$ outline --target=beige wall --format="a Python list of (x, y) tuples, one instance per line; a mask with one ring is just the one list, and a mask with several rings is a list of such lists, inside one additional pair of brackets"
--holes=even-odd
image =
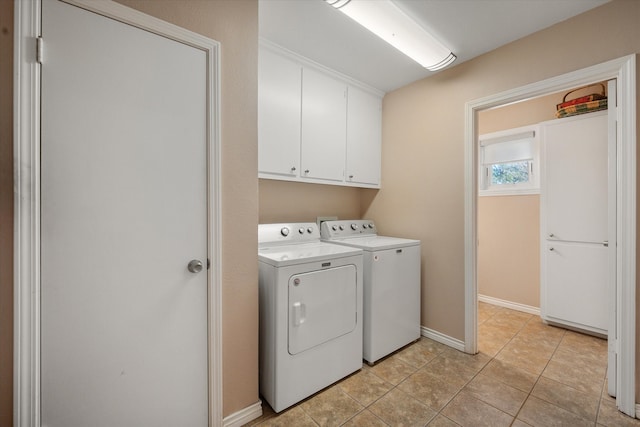
[(12, 367), (13, 329), (13, 169), (12, 131), (13, 114), (12, 82), (13, 28), (13, 2), (8, 0), (0, 0), (0, 162), (0, 426), (8, 426), (12, 424), (13, 401), (12, 396), (12, 388), (13, 371)]
[(540, 305), (540, 291), (539, 280), (540, 276), (539, 235), (539, 195), (530, 195), (479, 197), (478, 202), (478, 294), (511, 302), (536, 307)]
[(315, 222), (318, 216), (336, 216), (340, 219), (347, 219), (360, 218), (361, 211), (360, 196), (362, 190), (357, 188), (292, 182), (263, 179), (259, 179), (259, 223), (295, 222)]
[[(561, 92), (552, 94), (480, 112), (478, 116), (478, 135), (519, 127), (536, 124), (543, 121), (556, 119), (555, 113), (556, 109), (556, 105), (562, 101), (565, 92)], [(588, 89), (583, 89), (580, 93), (600, 91), (600, 87), (594, 87), (592, 91)], [(573, 98), (570, 95), (568, 99)]]
[(464, 107), (466, 102), (627, 55), (640, 52), (640, 2), (632, 0), (615, 0), (600, 7), (422, 80), (387, 94), (383, 104), (383, 186), (363, 214), (373, 219), (390, 234), (410, 234), (422, 240), (423, 249), (422, 308), (422, 325), (460, 340), (464, 339), (464, 139), (465, 126)]

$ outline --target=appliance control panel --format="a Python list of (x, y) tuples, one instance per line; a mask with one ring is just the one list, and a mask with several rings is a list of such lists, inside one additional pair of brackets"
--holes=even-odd
[(324, 239), (331, 239), (344, 238), (377, 234), (377, 230), (373, 221), (367, 220), (336, 220), (334, 221), (326, 221), (321, 223), (321, 237)]
[(315, 222), (307, 223), (291, 223), (261, 224), (258, 225), (258, 244), (294, 244), (306, 242), (319, 241), (320, 237), (320, 232)]

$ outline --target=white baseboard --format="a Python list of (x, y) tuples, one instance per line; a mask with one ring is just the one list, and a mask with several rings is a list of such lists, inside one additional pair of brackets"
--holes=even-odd
[(435, 341), (451, 347), (457, 350), (464, 352), (465, 350), (465, 345), (463, 341), (453, 338), (431, 329), (421, 326), (421, 335), (427, 338), (429, 338)]
[(478, 300), (482, 302), (488, 303), (494, 305), (511, 309), (535, 315), (540, 316), (540, 308), (527, 305), (504, 300), (484, 295), (478, 294)]
[(254, 404), (241, 410), (234, 413), (228, 416), (223, 419), (223, 427), (239, 427), (250, 422), (258, 418), (262, 415), (262, 403), (263, 402), (259, 401)]
[(640, 414), (640, 404), (636, 403), (635, 408), (635, 418), (638, 419)]

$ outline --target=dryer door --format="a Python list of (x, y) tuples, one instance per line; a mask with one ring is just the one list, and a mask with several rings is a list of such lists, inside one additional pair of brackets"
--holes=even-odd
[(289, 281), (288, 290), (289, 319), (288, 324), (288, 351), (292, 356), (353, 331), (357, 324), (357, 295), (356, 268), (353, 264), (329, 269), (310, 272), (292, 276)]

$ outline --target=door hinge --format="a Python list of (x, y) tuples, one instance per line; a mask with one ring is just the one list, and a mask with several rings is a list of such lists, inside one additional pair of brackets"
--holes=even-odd
[(43, 41), (42, 37), (37, 37), (36, 40), (36, 62), (42, 64), (43, 62)]

